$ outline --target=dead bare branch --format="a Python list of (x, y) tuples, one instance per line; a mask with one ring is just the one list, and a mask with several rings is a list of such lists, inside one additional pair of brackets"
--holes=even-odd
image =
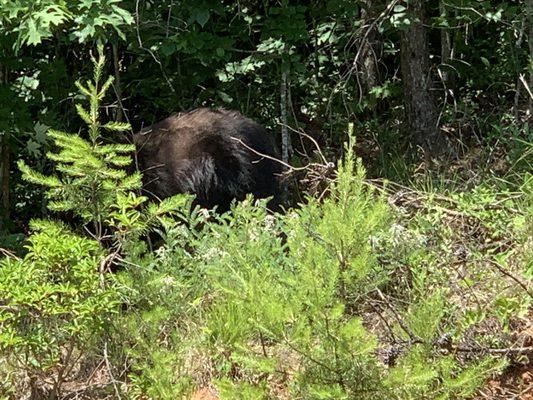
[(517, 277), (494, 260), (490, 259), (488, 259), (489, 264), (493, 266), (504, 275), (508, 277), (518, 284), (528, 295), (529, 297), (533, 298), (533, 293), (529, 288), (527, 284), (523, 282)]
[(19, 261), (22, 259), (17, 256), (11, 251), (4, 248), (0, 248), (0, 253), (9, 258), (15, 259), (15, 260)]

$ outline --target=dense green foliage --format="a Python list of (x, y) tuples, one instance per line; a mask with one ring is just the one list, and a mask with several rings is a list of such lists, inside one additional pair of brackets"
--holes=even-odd
[[(441, 349), (437, 343), (442, 332), (450, 332), (458, 343), (465, 332), (454, 328), (466, 324), (464, 315), (447, 298), (452, 290), (435, 287), (433, 278), (441, 282), (438, 271), (424, 265), (430, 254), (420, 257), (421, 248), (405, 249), (405, 257), (412, 258), (413, 284), (405, 285), (398, 266), (380, 262), (370, 243), (373, 238), (391, 243), (391, 211), (363, 181), (363, 172), (349, 157), (343, 165), (330, 197), (321, 204), (313, 200), (299, 210), (286, 216), (268, 217), (263, 206), (246, 202), (235, 207), (232, 216), (225, 216), (195, 232), (177, 225), (167, 232), (167, 244), (153, 257), (132, 260), (134, 275), (124, 274), (136, 290), (157, 301), (125, 314), (119, 333), (128, 332), (128, 342), (139, 344), (132, 352), (134, 393), (146, 393), (152, 398), (176, 398), (190, 390), (196, 374), (208, 374), (224, 398), (277, 398), (276, 388), (290, 392), (289, 398), (321, 399), (468, 398), (487, 375), (501, 367), (501, 363), (490, 357), (473, 358), (468, 362), (459, 362)], [(370, 318), (369, 308), (383, 296), (391, 295), (399, 284), (403, 289), (402, 297), (410, 300), (408, 308), (395, 303), (404, 328), (390, 314), (391, 334), (397, 334), (401, 349), (387, 370), (382, 363), (387, 340), (379, 333), (365, 328), (364, 318)], [(402, 238), (394, 247), (408, 245)], [(187, 243), (187, 251), (175, 243)], [(386, 251), (396, 251), (388, 243)]]
[[(361, 153), (372, 176), (409, 179), (416, 167), (405, 153), (412, 138), (404, 123), (401, 77), (398, 72), (401, 33), (412, 19), (404, 2), (330, 0), (306, 2), (293, 1), (229, 2), (185, 0), (77, 1), (54, 0), (3, 1), (0, 12), (0, 131), (7, 138), (12, 160), (24, 158), (42, 173), (50, 167), (42, 158), (51, 145), (45, 134), (48, 127), (74, 132), (81, 126), (72, 103), (77, 98), (75, 82), (90, 74), (91, 62), (89, 55), (96, 41), (106, 44), (106, 51), (113, 56), (114, 68), (108, 67), (116, 79), (112, 92), (116, 100), (106, 108), (108, 116), (126, 116), (135, 129), (163, 118), (174, 112), (203, 105), (235, 108), (278, 131), (281, 120), (280, 105), (282, 74), (287, 73), (287, 124), (310, 133), (333, 157), (341, 151), (347, 121), (354, 121)], [(523, 119), (529, 96), (520, 78), (526, 83), (531, 66), (528, 50), (528, 11), (526, 2), (455, 0), (440, 2), (427, 2), (431, 65), (427, 76), (432, 83), (440, 114), (439, 119), (457, 154), (468, 153), (472, 145), (485, 151), (480, 156), (488, 161), (486, 172), (490, 173), (493, 155), (510, 152), (498, 165), (499, 173), (508, 173), (510, 168), (531, 166), (516, 162), (524, 151), (530, 152), (531, 134)], [(9, 228), (20, 227), (38, 211), (44, 212), (40, 194), (21, 182), (13, 161), (10, 165), (12, 187), (9, 208), (15, 217)], [(293, 132), (294, 163), (303, 163), (313, 156), (313, 146)]]
[[(475, 258), (482, 257), (527, 277), (531, 254), (523, 253), (524, 258), (514, 265), (507, 264), (514, 251), (476, 254), (478, 242), (463, 244), (470, 262), (461, 285), (467, 285), (476, 301), (459, 297), (465, 288), (446, 285), (455, 270), (442, 268), (443, 262), (457, 262), (454, 246), (462, 233), (445, 220), (455, 212), (478, 221), (489, 246), (505, 234), (523, 250), (523, 229), (530, 229), (530, 211), (510, 212), (528, 198), (520, 195), (501, 208), (490, 209), (500, 196), (480, 186), (470, 194), (425, 199), (425, 210), (408, 217), (400, 209), (387, 204), (387, 187), (376, 187), (367, 182), (361, 160), (355, 160), (352, 134), (327, 196), (321, 200), (311, 197), (297, 209), (270, 216), (263, 201), (245, 200), (223, 216), (192, 208), (186, 194), (141, 207), (147, 200), (135, 194), (138, 184), (120, 185), (127, 176), (108, 168), (130, 163), (125, 148), (102, 144), (98, 123), (100, 70), (105, 59), (95, 60), (95, 80), (88, 83), (92, 117), (80, 106), (76, 107), (89, 128), (88, 139), (54, 131), (50, 133), (60, 151), (48, 155), (57, 162), (57, 175), (45, 176), (20, 163), (26, 179), (44, 186), (52, 208), (76, 211), (96, 240), (84, 238), (55, 222), (33, 222), (25, 258), (7, 257), (0, 265), (1, 320), (0, 359), (3, 396), (15, 396), (26, 391), (38, 397), (60, 398), (69, 391), (65, 389), (79, 363), (104, 358), (109, 379), (83, 390), (94, 398), (123, 395), (133, 398), (174, 399), (190, 395), (202, 382), (216, 388), (221, 399), (295, 398), (314, 399), (456, 399), (471, 397), (487, 377), (505, 367), (507, 360), (487, 353), (505, 338), (482, 329), (488, 320), (505, 330), (526, 316), (532, 298), (521, 287), (503, 282), (498, 274), (489, 275)], [(164, 243), (156, 252), (148, 251), (143, 235), (158, 228)], [(112, 263), (121, 268), (114, 274), (105, 273)], [(453, 212), (441, 205), (443, 201), (455, 204)], [(460, 357), (459, 348), (472, 352), (468, 357)], [(486, 278), (480, 287), (475, 281), (482, 273)], [(129, 383), (119, 388), (116, 378)], [(489, 308), (481, 307), (478, 295)]]
[[(20, 384), (19, 379), (29, 378), (32, 383), (38, 380), (44, 371), (57, 367), (53, 391), (60, 393), (62, 381), (72, 368), (72, 363), (95, 345), (105, 327), (109, 324), (112, 314), (118, 312), (119, 296), (113, 277), (99, 274), (99, 266), (104, 256), (103, 250), (96, 241), (75, 235), (59, 224), (46, 221), (32, 223), (33, 233), (29, 240), (28, 253), (23, 259), (4, 259), (0, 264), (0, 294), (3, 304), (0, 319), (0, 348), (2, 356), (2, 372), (0, 387), (3, 396), (10, 394), (16, 397)], [(6, 377), (4, 372), (14, 373)], [(22, 370), (27, 376), (18, 374)]]
[(141, 187), (140, 173), (129, 176), (123, 169), (131, 164), (131, 154), (135, 149), (133, 145), (101, 145), (101, 128), (112, 131), (123, 131), (131, 128), (127, 124), (112, 122), (104, 124), (99, 123), (100, 103), (113, 81), (112, 76), (100, 87), (102, 69), (105, 64), (105, 58), (101, 55), (98, 61), (94, 60), (95, 70), (93, 82), (88, 82), (86, 87), (77, 82), (81, 93), (85, 94), (90, 101), (90, 110), (88, 111), (80, 105), (76, 106), (78, 113), (88, 127), (90, 141), (83, 140), (79, 135), (50, 130), (48, 135), (61, 150), (57, 153), (48, 153), (47, 158), (57, 163), (56, 169), (61, 173), (62, 177), (52, 176), (48, 177), (32, 170), (21, 160), (18, 164), (25, 180), (49, 187), (48, 196), (48, 207), (52, 210), (65, 212), (70, 211), (85, 222), (95, 221), (98, 238), (102, 235), (102, 223), (117, 202), (118, 197)]
[[(0, 9), (0, 399), (120, 398), (143, 399), (187, 399), (200, 388), (209, 388), (222, 399), (468, 399), (498, 374), (532, 362), (531, 318), (533, 267), (533, 138), (529, 126), (533, 96), (533, 3), (529, 1), (450, 0), (446, 1), (318, 0), (307, 1), (87, 0), (3, 0)], [(155, 204), (141, 193), (141, 176), (132, 166), (134, 146), (127, 144), (130, 132), (179, 111), (201, 106), (234, 108), (264, 124), (276, 135), (288, 125), (290, 165), (304, 166), (292, 173), (290, 204), (281, 215), (267, 212), (266, 202), (249, 198), (222, 215), (192, 207), (192, 197), (183, 194)], [(425, 31), (427, 52), (419, 80), (426, 80), (438, 114), (435, 124), (450, 146), (449, 158), (421, 160), (411, 127), (402, 53), (408, 31), (418, 25)], [(519, 396), (527, 390), (517, 379), (505, 394)], [(414, 12), (421, 3), (426, 20)], [(328, 161), (335, 161), (335, 173), (331, 173)]]

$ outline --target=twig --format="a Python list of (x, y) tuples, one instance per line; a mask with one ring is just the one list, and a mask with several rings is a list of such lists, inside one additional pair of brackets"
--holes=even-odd
[(480, 353), (500, 355), (533, 355), (533, 346), (526, 347), (510, 348), (491, 348), (479, 347), (457, 346), (451, 346), (449, 350), (457, 352), (476, 353)]
[(115, 79), (113, 85), (114, 90), (117, 97), (119, 107), (117, 108), (115, 120), (121, 122), (123, 118), (123, 103), (121, 83), (120, 70), (120, 63), (118, 49), (118, 43), (113, 43), (112, 45), (113, 63)]
[(401, 328), (407, 333), (409, 337), (412, 344), (421, 343), (422, 343), (422, 340), (412, 333), (412, 332), (403, 321), (400, 317), (399, 315), (392, 305), (384, 295), (381, 291), (382, 290), (378, 289), (376, 290), (379, 296), (384, 302), (389, 309), (390, 309)]
[[(114, 381), (108, 381), (110, 382), (105, 382), (101, 383), (97, 382), (90, 384), (86, 384), (81, 387), (74, 389), (69, 391), (67, 395), (62, 398), (72, 398), (77, 399), (79, 395), (80, 394), (88, 391), (92, 389), (103, 388), (104, 388), (114, 383), (112, 382)], [(82, 397), (85, 398), (87, 397)]]
[[(357, 69), (357, 64), (362, 53), (364, 46), (362, 45), (359, 47), (355, 57), (353, 59), (351, 67), (341, 76), (339, 82), (332, 88), (331, 92), (326, 109), (329, 110), (333, 101), (333, 97), (342, 86), (346, 86), (350, 78)], [(393, 10), (395, 5), (400, 1), (398, 0), (393, 0), (388, 4), (379, 16), (372, 21), (368, 26), (366, 31), (361, 39), (361, 43), (365, 43), (367, 41), (368, 37), (372, 31), (380, 22), (386, 18), (389, 13)], [(359, 81), (358, 75), (356, 74), (358, 87), (362, 86)], [(361, 101), (361, 91), (359, 88), (360, 99)]]
[(112, 373), (112, 368), (109, 361), (107, 350), (107, 341), (104, 345), (104, 350), (103, 348), (104, 354), (104, 358), (108, 373), (111, 379), (116, 396), (117, 399), (121, 400), (121, 397), (120, 392), (117, 385), (117, 382)]
[(167, 24), (166, 28), (165, 37), (168, 38), (169, 34), (170, 26), (170, 22), (172, 14), (172, 9), (174, 5), (174, 3), (172, 0), (171, 2), (168, 8), (169, 8), (167, 19)]
[(97, 365), (92, 371), (86, 381), (87, 384), (89, 384), (96, 373), (102, 365), (103, 364), (105, 363), (105, 360), (101, 360)]
[[(451, 8), (463, 11), (470, 11), (477, 15), (482, 19), (486, 21), (490, 21), (490, 19), (485, 15), (478, 11), (473, 7), (463, 7), (445, 2), (443, 2), (444, 5)], [(500, 23), (509, 27), (512, 27), (512, 24), (501, 19)]]
[[(21, 311), (21, 307), (10, 306), (8, 305), (0, 304), (0, 310), (2, 310), (4, 312), (18, 313)], [(0, 300), (0, 302), (4, 302), (6, 300)]]
[[(321, 158), (325, 165), (329, 163), (323, 153), (318, 143), (313, 137), (306, 133), (300, 130), (295, 129), (288, 125), (286, 127), (290, 130), (303, 136), (310, 140), (315, 146)], [(284, 125), (281, 122), (280, 125)]]
[(493, 266), (500, 271), (500, 272), (514, 281), (529, 295), (529, 297), (533, 298), (533, 292), (529, 289), (528, 285), (523, 282), (517, 277), (503, 267), (497, 262), (493, 260), (489, 259), (488, 260), (489, 264)]
[(9, 250), (0, 247), (0, 253), (7, 257), (12, 258), (18, 261), (22, 260), (12, 252)]
[(528, 93), (531, 99), (533, 100), (533, 94), (526, 80), (525, 79), (523, 74), (520, 74), (519, 77), (519, 79)]
[(417, 338), (413, 340), (398, 342), (395, 343), (403, 348), (417, 344), (428, 345), (434, 348), (445, 350), (451, 353), (455, 352), (460, 353), (492, 354), (493, 355), (526, 355), (528, 356), (533, 355), (533, 346), (500, 348), (494, 348), (478, 346), (452, 345), (451, 340), (436, 340), (431, 342), (427, 342)]
[(316, 359), (312, 356), (304, 351), (299, 349), (290, 342), (288, 338), (284, 335), (283, 338), (284, 343), (291, 349), (297, 353), (298, 354), (305, 357), (311, 361), (332, 373), (337, 374), (337, 373), (338, 372), (328, 365)]
[(100, 263), (99, 269), (100, 277), (100, 282), (103, 289), (105, 286), (105, 273), (109, 266), (113, 263), (115, 259), (119, 256), (121, 247), (119, 245), (118, 249), (104, 257)]
[(140, 26), (139, 19), (140, 21), (139, 10), (139, 0), (136, 0), (135, 7), (135, 18), (136, 26), (137, 40), (140, 48), (145, 51), (149, 53), (154, 60), (159, 66), (163, 76), (169, 87), (174, 94), (176, 94), (176, 90), (174, 88), (163, 67), (162, 63), (158, 60), (153, 51), (149, 49), (144, 47), (141, 37), (140, 32)]
[(302, 167), (295, 167), (275, 157), (259, 152), (246, 144), (243, 140), (235, 137), (230, 138), (238, 142), (246, 148), (256, 154), (264, 158), (269, 159), (278, 163), (284, 166), (290, 171), (303, 171), (308, 169), (313, 166), (322, 166), (321, 164), (315, 163), (310, 163)]
[(533, 392), (533, 384), (525, 388), (524, 390), (517, 394), (513, 396), (510, 400), (518, 400), (523, 398), (522, 395), (527, 394)]
[(393, 343), (397, 341), (394, 332), (392, 328), (386, 319), (375, 305), (371, 303), (371, 307), (373, 308), (376, 313), (378, 317), (385, 325), (387, 329), (387, 332), (390, 338), (390, 339)]

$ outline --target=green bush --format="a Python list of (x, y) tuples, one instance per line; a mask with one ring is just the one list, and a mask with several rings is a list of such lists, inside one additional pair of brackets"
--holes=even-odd
[[(395, 213), (365, 181), (363, 167), (353, 160), (350, 146), (327, 198), (320, 202), (314, 199), (283, 215), (269, 215), (263, 201), (255, 203), (250, 199), (235, 205), (230, 213), (207, 220), (194, 210), (189, 225), (167, 224), (166, 243), (154, 255), (130, 257), (122, 278), (130, 290), (131, 308), (122, 315), (115, 331), (131, 364), (132, 395), (168, 399), (186, 395), (200, 382), (216, 385), (222, 399), (288, 397), (298, 399), (456, 399), (470, 397), (489, 375), (503, 366), (505, 361), (475, 355), (465, 360), (454, 355), (441, 343), (444, 333), (461, 324), (464, 315), (455, 311), (442, 275), (434, 274), (431, 250), (425, 250), (421, 234), (407, 229), (397, 232)], [(452, 339), (460, 343), (463, 334), (459, 331)], [(391, 256), (395, 262), (383, 262), (383, 255)], [(387, 321), (377, 327), (380, 317)]]
[[(48, 176), (33, 170), (21, 161), (18, 165), (27, 181), (46, 187), (47, 205), (51, 210), (61, 212), (68, 211), (80, 219), (90, 239), (75, 234), (59, 223), (35, 221), (31, 224), (33, 230), (28, 239), (28, 255), (22, 260), (10, 258), (0, 261), (0, 306), (7, 312), (0, 314), (0, 361), (14, 370), (22, 370), (30, 379), (31, 390), (47, 391), (44, 377), (50, 376), (54, 383), (49, 396), (60, 396), (62, 383), (77, 360), (90, 358), (89, 349), (108, 325), (110, 313), (118, 313), (118, 304), (129, 301), (125, 294), (119, 296), (117, 276), (108, 274), (110, 267), (119, 265), (123, 255), (144, 254), (148, 249), (142, 238), (162, 224), (177, 220), (190, 209), (190, 196), (184, 195), (166, 199), (158, 204), (148, 202), (146, 197), (135, 194), (141, 185), (140, 173), (129, 174), (123, 169), (131, 164), (133, 145), (105, 144), (102, 135), (102, 130), (117, 131), (129, 129), (129, 125), (115, 122), (101, 123), (99, 114), (100, 104), (112, 82), (111, 77), (100, 86), (105, 60), (102, 48), (99, 48), (99, 57), (94, 60), (94, 80), (77, 86), (89, 101), (89, 111), (79, 104), (76, 110), (87, 126), (88, 140), (77, 134), (70, 134), (53, 130), (48, 133), (59, 152), (46, 154), (48, 158), (56, 163), (54, 175)], [(94, 355), (101, 353), (103, 349), (95, 349)], [(5, 378), (9, 386), (10, 378), (9, 373)]]
[(34, 221), (31, 226), (33, 232), (28, 241), (28, 254), (22, 259), (7, 258), (0, 261), (0, 366), (2, 371), (12, 371), (15, 375), (0, 375), (10, 386), (17, 387), (17, 372), (24, 372), (31, 382), (36, 381), (46, 373), (50, 373), (54, 382), (52, 394), (59, 397), (62, 382), (80, 355), (87, 357), (112, 316), (118, 312), (119, 292), (112, 275), (105, 275), (99, 272), (104, 253), (97, 241), (75, 235), (60, 224), (47, 221)]
[[(141, 177), (139, 173), (128, 175), (124, 169), (131, 164), (132, 159), (130, 155), (135, 149), (133, 145), (107, 144), (102, 143), (102, 131), (124, 131), (130, 129), (129, 124), (113, 122), (104, 123), (100, 122), (100, 104), (113, 82), (113, 77), (109, 77), (102, 85), (102, 75), (105, 64), (103, 49), (99, 47), (99, 57), (92, 59), (94, 66), (93, 82), (89, 81), (84, 85), (76, 81), (78, 89), (89, 101), (89, 110), (78, 104), (76, 108), (78, 114), (87, 126), (89, 141), (77, 134), (70, 134), (50, 129), (48, 135), (59, 150), (57, 153), (48, 152), (47, 158), (55, 162), (56, 175), (47, 176), (33, 170), (22, 161), (17, 162), (23, 174), (23, 179), (46, 188), (47, 205), (50, 210), (63, 212), (68, 211), (81, 218), (84, 224), (91, 226), (93, 234), (100, 240), (106, 235), (105, 229), (107, 220), (114, 209), (122, 207), (116, 203), (131, 205), (133, 195), (132, 191), (141, 187)], [(143, 202), (142, 198), (136, 205)]]

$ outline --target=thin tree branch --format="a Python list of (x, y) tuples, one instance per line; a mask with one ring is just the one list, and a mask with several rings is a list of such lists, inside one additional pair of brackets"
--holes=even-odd
[(490, 259), (486, 261), (488, 261), (490, 265), (494, 266), (497, 269), (503, 274), (511, 279), (519, 285), (529, 296), (529, 297), (533, 298), (533, 292), (529, 289), (528, 285), (523, 282), (517, 277), (503, 267), (497, 262), (493, 260)]

